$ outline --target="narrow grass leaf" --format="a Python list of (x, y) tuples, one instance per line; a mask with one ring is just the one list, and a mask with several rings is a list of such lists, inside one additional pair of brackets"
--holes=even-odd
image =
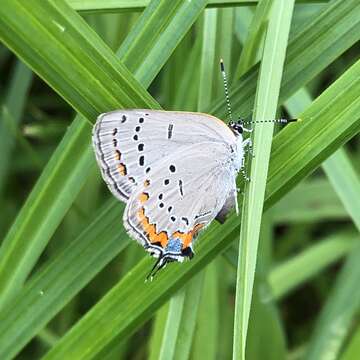
[[(102, 0), (68, 0), (69, 4), (76, 10), (84, 12), (113, 12), (136, 11), (142, 11), (145, 7), (149, 5), (150, 0), (108, 0), (105, 2)], [(260, 0), (209, 0), (208, 7), (217, 7), (240, 6), (256, 5)], [(328, 2), (328, 0), (298, 0), (299, 3), (324, 3)]]
[[(255, 126), (254, 137), (254, 158), (251, 162), (250, 183), (246, 186), (242, 211), (242, 223), (240, 235), (238, 266), (236, 286), (235, 313), (233, 355), (233, 359), (245, 359), (245, 350), (252, 295), (252, 291), (255, 273), (257, 254), (267, 175), (272, 139), (273, 125), (267, 125)], [(286, 51), (293, 9), (294, 1), (275, 0), (271, 13), (264, 48), (264, 53), (261, 64), (259, 82), (256, 98), (255, 109), (255, 121), (275, 118)]]
[(304, 359), (309, 360), (315, 359), (334, 360), (339, 358), (340, 351), (350, 330), (360, 305), (360, 289), (358, 285), (360, 274), (360, 248), (358, 245), (349, 255), (347, 260), (341, 272), (337, 277), (334, 287), (316, 323), (315, 328), (310, 339)]
[(360, 352), (360, 326), (358, 326), (355, 331), (351, 338), (349, 343), (344, 350), (343, 354), (341, 355), (340, 360), (353, 360), (357, 358)]
[(279, 299), (289, 294), (303, 284), (307, 282), (327, 267), (336, 262), (354, 249), (359, 241), (359, 236), (352, 231), (338, 233), (330, 236), (320, 241), (319, 243), (308, 248), (301, 253), (275, 266), (271, 271), (269, 275), (269, 282), (272, 294), (275, 299)]
[(343, 149), (339, 149), (323, 163), (323, 167), (330, 181), (339, 197), (344, 205), (345, 208), (351, 217), (359, 232), (360, 230), (360, 180), (345, 150)]
[[(18, 60), (15, 64), (6, 96), (2, 105), (2, 112), (6, 108), (14, 121), (14, 127), (17, 128), (20, 122), (26, 103), (26, 99), (32, 80), (32, 73), (30, 69)], [(0, 163), (2, 164), (0, 170), (0, 202), (3, 195), (2, 194), (8, 173), (8, 169), (11, 158), (12, 151), (15, 144), (15, 139), (13, 135), (6, 126), (5, 122), (0, 120)], [(4, 116), (3, 112), (0, 118)]]
[(239, 62), (236, 69), (235, 78), (237, 79), (241, 77), (249, 68), (255, 64), (257, 59), (257, 55), (262, 48), (261, 44), (262, 44), (267, 25), (267, 20), (273, 1), (274, 0), (261, 0), (258, 4), (248, 31), (248, 33), (245, 41), (243, 44), (243, 50), (241, 54)]
[(303, 182), (298, 185), (271, 208), (272, 219), (278, 224), (293, 223), (311, 223), (319, 221), (342, 221), (349, 218), (348, 214), (333, 188), (327, 180), (319, 179), (320, 180), (315, 180)]

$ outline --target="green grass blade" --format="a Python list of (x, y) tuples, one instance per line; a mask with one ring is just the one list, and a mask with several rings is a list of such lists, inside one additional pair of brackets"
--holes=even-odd
[(360, 327), (358, 326), (351, 338), (350, 342), (349, 342), (340, 358), (342, 360), (353, 360), (357, 358), (360, 352)]
[(193, 344), (192, 353), (193, 359), (199, 359), (203, 358), (211, 360), (217, 359), (219, 345), (218, 341), (219, 335), (219, 278), (218, 265), (217, 261), (214, 261), (208, 265), (204, 271), (204, 278), (196, 324), (196, 330)]
[(269, 15), (270, 10), (272, 6), (273, 0), (261, 0), (257, 6), (254, 14), (253, 19), (248, 30), (248, 34), (246, 39), (243, 45), (243, 50), (241, 54), (239, 62), (236, 69), (235, 78), (237, 79), (241, 77), (249, 68), (255, 64), (257, 57), (258, 52), (262, 49), (261, 43), (262, 44), (267, 24), (267, 19)]
[[(144, 66), (144, 61), (154, 64), (157, 68), (159, 63), (164, 65), (169, 56), (169, 42), (174, 50), (176, 47), (198, 17), (204, 8), (208, 0), (203, 0), (192, 2), (181, 0), (172, 1), (172, 6), (169, 6), (169, 1), (158, 0), (150, 2), (143, 15), (136, 24), (131, 33), (124, 41), (118, 53), (137, 79), (142, 79), (143, 83), (149, 85), (156, 75), (157, 71), (149, 71), (148, 66)], [(162, 27), (167, 27), (170, 31), (162, 31), (158, 19), (162, 19)], [(157, 36), (151, 36), (153, 31), (157, 31)], [(181, 31), (176, 31), (176, 29), (181, 29)]]
[(360, 192), (360, 179), (344, 149), (340, 149), (336, 152), (323, 163), (323, 168), (335, 190), (358, 230), (360, 232), (360, 200), (359, 196)]
[[(244, 202), (242, 210), (242, 223), (240, 235), (238, 266), (236, 286), (235, 315), (233, 353), (233, 359), (245, 359), (245, 352), (247, 332), (251, 305), (253, 283), (254, 281), (258, 246), (265, 190), (272, 138), (273, 126), (254, 126), (254, 158), (251, 162), (250, 182), (245, 188)], [(264, 51), (265, 56), (262, 60), (255, 106), (255, 120), (262, 120), (275, 118), (286, 51), (294, 2), (278, 0), (274, 2), (269, 21), (269, 26), (265, 40)]]
[(309, 360), (316, 359), (338, 359), (340, 350), (343, 345), (347, 335), (351, 328), (352, 323), (360, 305), (360, 289), (358, 285), (360, 274), (360, 264), (359, 260), (360, 254), (360, 249), (358, 246), (349, 256), (341, 272), (337, 277), (335, 285), (323, 309), (317, 322), (309, 343), (306, 354), (304, 358)]
[[(352, 165), (344, 149), (340, 149), (336, 152), (323, 163), (323, 168), (346, 210), (351, 217), (356, 227), (360, 230), (360, 202), (358, 199), (358, 195), (360, 192), (360, 180), (358, 175)], [(287, 106), (292, 116), (296, 116), (311, 103), (311, 96), (304, 90), (297, 92), (288, 102)]]
[(333, 235), (310, 247), (298, 255), (285, 261), (275, 266), (269, 274), (269, 283), (271, 288), (272, 296), (277, 299), (281, 298), (300, 286), (316, 275), (330, 265), (334, 263), (347, 254), (352, 251), (360, 239), (357, 234), (353, 232), (342, 232)]
[(315, 180), (303, 182), (297, 186), (271, 208), (271, 215), (275, 223), (309, 223), (319, 221), (331, 221), (344, 220), (350, 217), (332, 187), (328, 181), (320, 179), (321, 180)]
[(149, 106), (158, 106), (152, 98), (141, 85), (134, 80), (131, 74), (116, 58), (112, 52), (95, 33), (88, 26), (81, 17), (72, 10), (65, 2), (60, 0), (56, 2), (35, 0), (30, 3), (20, 1), (4, 0), (0, 12), (1, 17), (0, 26), (0, 39), (21, 58), (40, 76), (47, 82), (75, 109), (93, 124), (99, 113), (120, 107)]
[[(122, 205), (112, 199), (94, 215), (95, 220), (73, 241), (60, 252), (35, 275), (27, 282), (21, 292), (25, 297), (20, 296), (3, 309), (0, 315), (0, 358), (8, 359), (15, 355), (66, 303), (92, 278), (115, 256), (128, 245), (130, 240), (125, 234), (125, 230), (118, 227)], [(102, 248), (96, 249), (101, 238)], [(11, 311), (15, 306), (17, 311)], [(21, 325), (17, 325), (20, 319)]]
[(274, 240), (273, 227), (271, 216), (264, 214), (261, 229), (258, 256), (258, 262), (254, 285), (252, 303), (249, 321), (249, 325), (246, 348), (247, 346), (246, 354), (247, 358), (255, 360), (267, 359), (272, 360), (284, 359), (286, 352), (286, 343), (284, 331), (277, 305), (269, 295), (269, 288), (267, 276), (269, 272), (273, 259), (272, 249)]
[(204, 272), (202, 271), (187, 283), (186, 287), (185, 302), (183, 308), (183, 310), (180, 327), (179, 325), (180, 330), (177, 337), (176, 341), (175, 351), (173, 359), (176, 360), (185, 360), (189, 358), (191, 354), (191, 348), (193, 341), (195, 330), (197, 317), (200, 301), (201, 291), (204, 281)]
[(159, 356), (159, 360), (173, 359), (175, 351), (177, 337), (182, 328), (180, 328), (181, 322), (182, 314), (184, 310), (185, 297), (185, 293), (184, 289), (181, 289), (171, 298), (164, 333), (162, 344)]
[[(22, 116), (26, 101), (26, 97), (32, 80), (32, 72), (24, 64), (19, 61), (17, 61), (13, 71), (9, 88), (3, 103), (2, 104), (2, 113), (5, 107), (14, 121), (13, 127), (17, 128)], [(0, 119), (0, 163), (2, 164), (0, 170), (0, 199), (4, 195), (2, 194), (8, 172), (8, 169), (15, 140), (13, 135), (6, 126), (5, 122)], [(1, 114), (1, 118), (6, 115)]]
[[(150, 2), (150, 0), (108, 0), (105, 2), (102, 0), (68, 0), (69, 4), (78, 11), (89, 12), (112, 12), (135, 11), (140, 11), (144, 9)], [(240, 6), (255, 5), (260, 1), (258, 0), (209, 0), (208, 8), (209, 7)], [(329, 0), (298, 0), (298, 2), (303, 3), (325, 3)]]
[[(319, 164), (360, 130), (360, 120), (358, 114), (360, 105), (357, 101), (360, 87), (357, 77), (360, 71), (360, 60), (347, 71), (307, 108), (305, 112), (299, 116), (304, 120), (295, 126), (289, 126), (278, 134), (274, 140), (272, 154), (272, 160), (279, 165), (269, 168), (269, 179), (266, 192), (267, 204), (266, 208), (277, 201), (282, 195), (297, 184), (310, 169), (314, 169), (314, 162)], [(354, 119), (349, 123), (343, 123), (339, 118)], [(292, 164), (290, 173), (287, 166), (288, 162)], [(311, 149), (311, 157), (305, 149)], [(341, 82), (345, 87), (340, 87)], [(280, 188), (276, 185), (281, 183)]]
[(156, 314), (155, 318), (152, 323), (152, 332), (149, 344), (149, 349), (148, 360), (158, 360), (160, 355), (160, 351), (162, 346), (164, 331), (169, 310), (169, 301), (159, 309)]

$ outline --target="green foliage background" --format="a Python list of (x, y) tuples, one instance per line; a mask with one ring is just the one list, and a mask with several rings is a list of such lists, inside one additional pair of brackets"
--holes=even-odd
[[(360, 358), (360, 238), (360, 141), (357, 135), (360, 129), (360, 4), (358, 0), (305, 1), (279, 0), (138, 0), (2, 0), (0, 8), (0, 94), (1, 98), (0, 131), (0, 359), (320, 359), (352, 360)], [(226, 64), (234, 114), (257, 119), (272, 118), (276, 116), (297, 117), (303, 120), (282, 129), (268, 125), (257, 125), (253, 135), (255, 156), (248, 165), (252, 181), (246, 185), (238, 181), (245, 194), (238, 197), (243, 210), (240, 217), (232, 213), (224, 225), (214, 222), (199, 239), (194, 260), (181, 264), (172, 264), (151, 283), (143, 281), (153, 261), (123, 230), (121, 218), (123, 205), (111, 197), (99, 176), (90, 142), (92, 125), (99, 113), (121, 108), (159, 108), (208, 112), (228, 121), (218, 61), (221, 56)]]

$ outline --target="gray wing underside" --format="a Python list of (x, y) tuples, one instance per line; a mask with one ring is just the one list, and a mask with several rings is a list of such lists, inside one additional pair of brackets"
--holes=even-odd
[(93, 142), (97, 161), (101, 169), (102, 175), (110, 190), (118, 199), (126, 202), (136, 188), (146, 177), (161, 159), (171, 155), (187, 146), (205, 141), (216, 143), (225, 143), (235, 145), (235, 137), (229, 128), (220, 120), (210, 115), (198, 113), (143, 110), (119, 110), (100, 115), (93, 131)]
[(228, 196), (223, 206), (217, 215), (215, 219), (219, 221), (222, 225), (224, 223), (228, 215), (233, 208), (234, 210), (235, 204), (235, 196), (237, 196), (237, 193), (233, 191), (231, 191), (228, 195)]
[[(145, 184), (140, 184), (132, 194), (127, 204), (124, 214), (124, 226), (132, 236), (143, 245), (149, 242), (142, 224), (138, 217), (139, 211), (143, 211), (149, 225), (155, 224), (157, 234), (165, 231), (169, 238), (176, 232), (188, 233), (200, 223), (203, 230), (214, 219), (223, 207), (229, 194), (233, 192), (236, 174), (228, 164), (229, 150), (224, 145), (207, 142), (189, 146), (174, 155), (164, 158), (149, 176), (144, 179)], [(175, 172), (170, 171), (171, 166), (175, 166)], [(140, 201), (145, 198), (146, 202)]]

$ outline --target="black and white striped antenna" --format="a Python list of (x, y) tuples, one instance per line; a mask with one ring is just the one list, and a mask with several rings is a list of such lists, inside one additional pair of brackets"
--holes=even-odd
[(254, 121), (256, 120), (242, 121), (241, 124), (244, 125), (258, 123), (280, 123), (285, 124), (293, 122), (301, 121), (301, 119), (289, 119), (279, 118), (281, 119), (264, 120), (260, 120)]
[(225, 94), (226, 101), (229, 120), (232, 121), (232, 116), (231, 105), (228, 90), (228, 85), (224, 66), (223, 59), (220, 59), (220, 66), (221, 72), (223, 79)]
[[(220, 66), (221, 72), (223, 79), (225, 95), (227, 110), (230, 122), (234, 121), (233, 120), (232, 117), (232, 113), (230, 99), (228, 90), (228, 86), (226, 74), (223, 59), (220, 59)], [(239, 119), (242, 125), (252, 124), (257, 123), (280, 123), (285, 124), (293, 122), (301, 121), (301, 119), (289, 119), (279, 118), (281, 119), (264, 120), (260, 120), (256, 121), (254, 120), (244, 121), (243, 119)]]

